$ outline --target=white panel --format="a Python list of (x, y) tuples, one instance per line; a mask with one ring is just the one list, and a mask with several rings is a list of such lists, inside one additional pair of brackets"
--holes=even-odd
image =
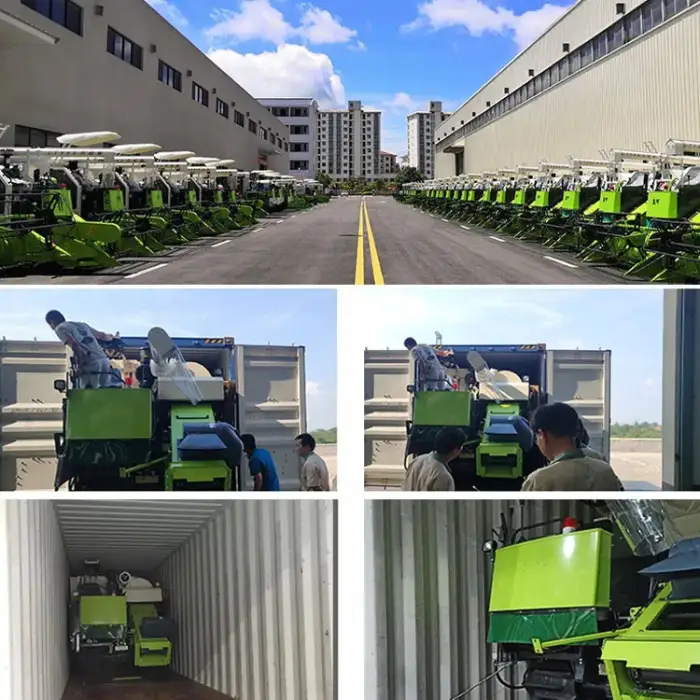
[(175, 652), (175, 670), (198, 682), (240, 700), (331, 700), (334, 696), (334, 579), (335, 503), (330, 501), (258, 501), (227, 503), (224, 510), (166, 561), (160, 572), (161, 581), (171, 597), (171, 608), (182, 642)]
[[(499, 526), (499, 514), (509, 507), (515, 508), (515, 522), (533, 524), (554, 518), (553, 532), (564, 515), (581, 516), (581, 506), (575, 502), (529, 501), (521, 509), (517, 501), (436, 501), (374, 501), (366, 503), (365, 543), (366, 600), (365, 681), (364, 700), (444, 700), (477, 684), (493, 670), (490, 646), (486, 644), (488, 595), (490, 583), (490, 563), (482, 551), (482, 544), (491, 537), (491, 529)], [(493, 678), (470, 694), (468, 700), (526, 700), (527, 694), (508, 691)], [(519, 681), (522, 675), (504, 675), (505, 680)], [(540, 528), (531, 534), (545, 534)]]
[(679, 376), (680, 356), (679, 340), (682, 336), (679, 327), (679, 308), (681, 301), (680, 290), (664, 290), (663, 338), (663, 350), (662, 435), (662, 488), (676, 490), (678, 486), (678, 443), (677, 434), (679, 418), (677, 409), (678, 405), (678, 384), (683, 378)]
[(68, 679), (67, 613), (68, 587), (68, 569), (60, 534), (52, 504), (46, 501), (0, 500), (0, 686), (3, 697), (20, 700), (60, 700)]
[(572, 406), (579, 414), (589, 434), (591, 448), (610, 458), (610, 436), (611, 422), (610, 407), (611, 355), (610, 351), (565, 350), (548, 350), (547, 383), (548, 403), (563, 402)]
[(99, 559), (105, 569), (127, 570), (135, 574), (150, 574), (171, 554), (181, 546), (223, 507), (221, 502), (207, 500), (185, 501), (172, 501), (128, 500), (110, 501), (74, 500), (55, 501), (55, 508), (67, 554), (72, 569), (79, 573), (85, 558)]
[(410, 405), (410, 395), (407, 391), (407, 387), (411, 382), (411, 366), (409, 353), (405, 350), (366, 350), (365, 355), (364, 375), (365, 395), (365, 482), (367, 486), (379, 487), (395, 485), (403, 480), (404, 474), (403, 466), (406, 440), (406, 421), (409, 417)]
[[(504, 97), (504, 88), (508, 87), (511, 93), (530, 80), (529, 70), (533, 69), (536, 75), (564, 57), (563, 44), (568, 42), (572, 50), (584, 43), (621, 18), (615, 11), (615, 3), (608, 0), (578, 0), (571, 9), (498, 72), (442, 124), (442, 128), (437, 131), (438, 136), (452, 133), (452, 126), (457, 130), (461, 125), (463, 119), (465, 123), (471, 119), (473, 110), (479, 114), (485, 110), (487, 101), (494, 105)], [(625, 5), (627, 14), (642, 3), (646, 0), (626, 0)]]
[[(306, 431), (306, 398), (305, 349), (301, 347), (261, 346), (243, 345), (236, 348), (237, 371), (236, 376), (239, 404), (241, 433), (254, 433), (258, 445), (270, 451), (275, 461), (282, 490), (299, 490), (301, 462), (295, 451), (294, 436)], [(252, 482), (248, 474), (249, 489)]]
[(56, 468), (53, 434), (61, 430), (61, 395), (52, 388), (55, 379), (63, 378), (66, 366), (66, 351), (61, 343), (21, 341), (0, 341), (0, 490), (46, 489), (52, 487)]
[[(599, 149), (625, 148), (639, 151), (648, 140), (658, 149), (664, 150), (666, 141), (672, 138), (700, 140), (700, 107), (696, 87), (700, 82), (700, 63), (696, 59), (695, 48), (700, 40), (700, 6), (696, 6), (656, 30), (637, 39), (464, 138), (460, 137), (456, 144), (465, 146), (465, 172), (480, 172), (501, 167), (513, 167), (521, 164), (536, 165), (542, 160), (565, 163), (568, 156), (599, 159)], [(437, 177), (454, 175), (454, 157), (443, 152), (446, 142), (438, 146)], [(644, 119), (620, 119), (620, 114), (644, 114)], [(483, 112), (484, 105), (470, 111)], [(640, 80), (641, 66), (644, 72), (644, 79)]]

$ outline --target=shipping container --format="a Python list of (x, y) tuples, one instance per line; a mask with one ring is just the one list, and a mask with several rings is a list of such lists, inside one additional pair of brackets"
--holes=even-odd
[[(494, 678), (478, 686), (493, 670), (493, 646), (487, 644), (488, 608), (492, 565), (482, 546), (493, 538), (493, 529), (499, 527), (501, 514), (513, 509), (513, 525), (517, 527), (535, 527), (527, 533), (529, 538), (561, 532), (562, 519), (570, 515), (585, 523), (591, 515), (591, 508), (582, 501), (527, 500), (453, 501), (374, 501), (365, 503), (365, 700), (446, 700), (471, 687), (477, 686), (464, 700), (527, 700), (527, 693), (507, 688)], [(696, 535), (700, 530), (700, 501), (666, 501), (666, 506), (682, 537)], [(503, 675), (507, 682), (517, 686), (522, 677), (522, 667)], [(614, 541), (613, 556), (620, 556), (622, 540), (618, 533)]]
[[(225, 370), (226, 379), (235, 382), (237, 399), (237, 429), (242, 433), (250, 432), (256, 435), (258, 444), (271, 452), (277, 466), (282, 490), (299, 490), (301, 462), (295, 450), (294, 437), (307, 430), (305, 348), (296, 346), (270, 346), (238, 345), (230, 338), (208, 339), (174, 338), (187, 361), (207, 365), (213, 362)], [(15, 341), (0, 341), (0, 490), (49, 489), (53, 487), (56, 468), (54, 437), (62, 428), (62, 396), (53, 387), (55, 379), (64, 379), (68, 364), (68, 350), (59, 342)], [(126, 361), (135, 361), (147, 338), (124, 338)], [(244, 469), (245, 488), (252, 489), (252, 480)]]
[[(611, 419), (610, 408), (611, 354), (610, 350), (551, 350), (542, 345), (524, 346), (449, 346), (449, 351), (466, 356), (466, 352), (473, 349), (480, 353), (490, 367), (500, 370), (511, 370), (522, 376), (528, 376), (530, 383), (539, 385), (546, 394), (548, 402), (564, 402), (571, 405), (579, 414), (590, 436), (590, 447), (602, 453), (609, 459)], [(407, 389), (414, 382), (415, 369), (408, 352), (403, 350), (366, 350), (364, 370), (365, 450), (365, 485), (371, 488), (392, 488), (401, 484), (405, 475), (404, 464), (407, 432), (406, 423), (410, 417), (411, 395)]]
[[(0, 501), (0, 686), (3, 696), (12, 700), (79, 700), (98, 697), (104, 700), (210, 700), (230, 698), (241, 700), (332, 700), (336, 697), (335, 572), (336, 513), (334, 501), (304, 501), (122, 500), (100, 501), (61, 498), (53, 500), (8, 499)], [(85, 673), (77, 673), (70, 660), (77, 658), (69, 646), (69, 605), (70, 577), (84, 574), (85, 560), (99, 560), (102, 570), (125, 571), (161, 585), (165, 616), (174, 622), (172, 678), (144, 676), (140, 681), (93, 686), (93, 694), (87, 694)]]

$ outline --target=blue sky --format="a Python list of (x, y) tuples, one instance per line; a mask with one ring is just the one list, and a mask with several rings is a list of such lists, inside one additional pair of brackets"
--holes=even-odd
[(429, 100), (442, 100), (448, 109), (455, 109), (498, 70), (538, 36), (571, 4), (571, 0), (412, 0), (316, 0), (307, 3), (294, 0), (146, 0), (255, 97), (316, 97), (324, 107), (342, 107), (349, 98), (383, 110), (383, 148), (402, 156), (406, 151), (406, 114), (424, 108)]
[(369, 349), (400, 349), (405, 338), (410, 335), (420, 342), (435, 343), (435, 331), (442, 332), (444, 344), (525, 344), (544, 343), (551, 349), (611, 350), (612, 422), (661, 421), (663, 290), (619, 289), (614, 290), (540, 289), (508, 288), (478, 289), (463, 287), (450, 289), (425, 288), (414, 290), (384, 288), (381, 296), (369, 290), (358, 290), (358, 304), (363, 303), (368, 310), (362, 320), (361, 343)]
[(240, 344), (302, 345), (306, 347), (307, 407), (310, 430), (336, 426), (336, 294), (334, 290), (273, 290), (203, 289), (181, 290), (113, 288), (108, 289), (93, 288), (71, 289), (0, 289), (0, 339), (17, 340), (56, 340), (56, 336), (44, 321), (46, 311), (56, 308), (68, 318), (86, 322), (100, 330), (127, 336), (143, 336), (155, 325), (165, 328), (172, 337), (212, 337), (231, 336)]

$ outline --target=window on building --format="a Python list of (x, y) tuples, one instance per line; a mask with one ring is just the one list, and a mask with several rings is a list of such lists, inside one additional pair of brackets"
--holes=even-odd
[(570, 72), (573, 73), (581, 69), (581, 53), (578, 48), (570, 53), (569, 57), (570, 63)]
[(282, 148), (282, 139), (278, 137), (277, 140), (277, 146), (278, 148)]
[(289, 107), (272, 107), (271, 111), (274, 116), (279, 117), (289, 117)]
[(192, 99), (196, 102), (205, 107), (209, 107), (209, 91), (193, 81), (192, 86)]
[[(291, 152), (308, 152), (309, 148), (309, 144), (305, 142), (303, 143), (291, 143), (290, 148)], [(347, 149), (344, 150), (347, 152)]]
[(256, 134), (257, 134), (258, 126), (256, 122), (254, 122), (251, 118), (248, 123), (248, 128), (251, 133)]
[(662, 23), (664, 18), (664, 14), (663, 7), (664, 3), (663, 0), (651, 0), (650, 4), (652, 13), (652, 25), (655, 27)]
[(309, 110), (305, 107), (291, 107), (290, 110), (290, 115), (288, 116), (295, 117), (308, 117)]
[(631, 41), (641, 35), (642, 31), (641, 9), (637, 8), (630, 13), (623, 21), (624, 39), (625, 42)]
[(107, 51), (123, 61), (141, 70), (143, 69), (143, 48), (118, 32), (111, 27), (108, 27), (107, 38)]
[(264, 127), (260, 127), (259, 132), (260, 137), (263, 139), (267, 140), (268, 136), (268, 131)]
[(674, 16), (679, 11), (677, 7), (677, 0), (663, 0), (664, 19), (667, 20)]
[(239, 126), (244, 128), (245, 126), (245, 118), (243, 114), (237, 110), (234, 110), (234, 123)]
[(651, 30), (653, 26), (652, 15), (652, 8), (651, 3), (645, 3), (641, 8), (642, 33), (645, 33)]
[(41, 14), (47, 18), (76, 34), (82, 37), (83, 31), (83, 8), (79, 5), (71, 0), (21, 0), (21, 4)]
[(623, 33), (622, 24), (616, 24), (609, 28), (606, 35), (607, 39), (607, 49), (608, 53), (612, 52), (623, 45)]
[(290, 125), (290, 133), (294, 135), (307, 135), (309, 132), (309, 125)]
[(216, 112), (221, 116), (227, 119), (229, 118), (229, 105), (225, 102), (219, 98), (217, 98), (216, 103)]
[(288, 152), (289, 150), (289, 144), (286, 142), (284, 142), (284, 148), (285, 152)]
[(56, 138), (62, 134), (56, 132), (48, 131), (19, 125), (15, 125), (15, 146), (20, 147), (43, 148), (60, 146)]
[(159, 81), (180, 92), (182, 92), (182, 74), (178, 71), (162, 61), (159, 61), (158, 76)]
[(309, 163), (308, 159), (303, 161), (290, 161), (290, 170), (309, 170)]

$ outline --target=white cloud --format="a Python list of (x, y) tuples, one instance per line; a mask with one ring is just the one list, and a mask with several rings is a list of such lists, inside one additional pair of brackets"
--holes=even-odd
[(304, 46), (283, 43), (274, 50), (257, 54), (249, 53), (245, 54), (229, 49), (220, 49), (211, 51), (207, 54), (218, 66), (255, 97), (314, 97), (323, 108), (338, 108), (346, 102), (345, 91), (340, 75), (336, 72), (331, 60), (326, 54), (313, 52)]
[[(215, 24), (205, 32), (210, 39), (227, 39), (239, 42), (254, 40), (262, 40), (281, 45), (295, 39), (315, 45), (324, 44), (346, 44), (357, 37), (357, 31), (344, 26), (340, 20), (329, 12), (309, 4), (302, 5), (303, 13), (298, 28), (287, 21), (283, 13), (272, 5), (270, 0), (242, 0), (238, 11), (219, 9), (212, 14)], [(365, 45), (358, 41), (352, 48), (361, 50)]]
[(530, 44), (567, 10), (570, 5), (565, 6), (547, 3), (537, 9), (527, 11), (519, 15), (511, 10), (500, 6), (493, 8), (481, 0), (428, 0), (418, 7), (418, 18), (402, 28), (407, 31), (428, 27), (437, 30), (449, 27), (462, 26), (473, 36), (481, 36), (488, 33), (511, 35), (520, 49), (524, 48)]
[(323, 393), (322, 390), (322, 385), (320, 382), (309, 380), (307, 380), (306, 385), (306, 392), (307, 396), (319, 396)]
[(146, 0), (146, 2), (174, 25), (181, 28), (189, 25), (187, 18), (183, 14), (172, 2), (168, 2), (168, 0)]

